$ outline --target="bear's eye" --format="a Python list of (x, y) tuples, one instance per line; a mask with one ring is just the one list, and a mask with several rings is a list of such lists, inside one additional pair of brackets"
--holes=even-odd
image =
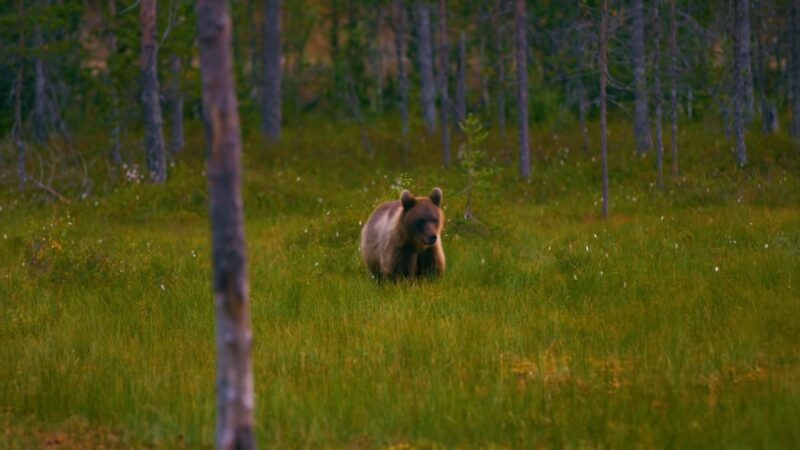
[(425, 219), (421, 218), (419, 218), (415, 220), (415, 226), (420, 229), (424, 227), (425, 221)]

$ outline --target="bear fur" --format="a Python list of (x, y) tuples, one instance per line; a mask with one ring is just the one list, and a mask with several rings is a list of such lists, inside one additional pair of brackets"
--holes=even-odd
[(362, 229), (360, 247), (363, 260), (370, 273), (378, 280), (441, 275), (445, 268), (445, 257), (440, 236), (444, 225), (444, 215), (440, 207), (442, 196), (442, 190), (436, 187), (428, 197), (414, 197), (407, 191), (402, 192), (399, 200), (385, 202), (377, 206)]

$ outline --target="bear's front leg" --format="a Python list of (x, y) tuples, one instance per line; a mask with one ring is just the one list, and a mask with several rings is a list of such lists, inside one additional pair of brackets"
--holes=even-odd
[(416, 274), (423, 276), (436, 276), (441, 275), (444, 271), (444, 257), (443, 252), (440, 246), (437, 245), (427, 249), (419, 254)]

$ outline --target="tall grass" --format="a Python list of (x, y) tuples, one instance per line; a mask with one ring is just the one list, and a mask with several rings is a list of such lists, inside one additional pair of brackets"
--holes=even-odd
[[(463, 175), (438, 167), (437, 138), (414, 137), (411, 156), (405, 161), (391, 121), (368, 129), (374, 152), (361, 148), (358, 129), (342, 125), (289, 126), (279, 147), (269, 147), (249, 132), (245, 141), (245, 204), (250, 273), (259, 443), (268, 448), (368, 448), (701, 447), (800, 448), (800, 174), (800, 158), (786, 137), (751, 135), (749, 168), (737, 171), (729, 144), (705, 125), (689, 125), (681, 131), (682, 177), (657, 190), (652, 159), (633, 156), (626, 124), (613, 125), (610, 141), (611, 218), (599, 220), (599, 163), (581, 154), (576, 129), (533, 131), (534, 181), (520, 182), (512, 166), (495, 179), (495, 188), (472, 203), (479, 223), (461, 220)], [(0, 194), (0, 429), (0, 447), (19, 448), (55, 443), (67, 447), (210, 447), (214, 420), (214, 336), (202, 139), (197, 131), (163, 187), (119, 182), (105, 191), (70, 204), (37, 204), (10, 191)], [(436, 281), (377, 285), (370, 280), (357, 257), (360, 225), (376, 203), (394, 196), (391, 185), (401, 172), (412, 179), (411, 191), (422, 195), (438, 184), (445, 191), (447, 274)], [(506, 143), (493, 134), (488, 146), (500, 165)]]

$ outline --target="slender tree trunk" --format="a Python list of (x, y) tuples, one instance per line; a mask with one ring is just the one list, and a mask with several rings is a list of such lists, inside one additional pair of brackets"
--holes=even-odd
[(800, 140), (800, 6), (795, 2), (791, 10), (791, 22), (790, 26), (791, 42), (791, 69), (790, 73), (792, 98), (792, 117), (790, 129), (792, 136), (796, 139)]
[(653, 30), (654, 37), (653, 60), (653, 101), (655, 120), (655, 140), (657, 179), (657, 185), (659, 188), (663, 187), (663, 157), (664, 151), (662, 131), (662, 100), (660, 58), (661, 30), (660, 7), (660, 0), (654, 0), (652, 4), (654, 25)]
[[(491, 78), (486, 73), (482, 71), (480, 77), (481, 90), (480, 103), (475, 109), (480, 109), (485, 118), (491, 116), (491, 99), (490, 88)], [(482, 34), (480, 37), (479, 50), (479, 55), (478, 59), (482, 67), (486, 66), (487, 67), (491, 65), (491, 63), (488, 59), (486, 48), (486, 35)]]
[(403, 4), (403, 0), (394, 0), (396, 18), (395, 29), (395, 43), (397, 74), (398, 94), (398, 105), (401, 118), (401, 134), (403, 141), (403, 152), (404, 158), (407, 157), (408, 149), (408, 120), (408, 83), (404, 58), (405, 60), (405, 9)]
[(754, 88), (751, 55), (751, 41), (749, 7), (749, 0), (748, 1), (746, 7), (742, 12), (742, 20), (740, 28), (736, 31), (740, 33), (740, 37), (744, 40), (744, 53), (741, 55), (744, 74), (745, 91), (744, 89), (745, 101), (746, 123), (750, 121), (754, 115)]
[(754, 99), (754, 103), (757, 101), (759, 105), (759, 110), (761, 114), (762, 130), (765, 134), (771, 133), (770, 126), (771, 121), (769, 118), (770, 110), (766, 94), (766, 86), (764, 62), (764, 48), (762, 44), (763, 32), (763, 14), (757, 11), (753, 18), (754, 23), (752, 29), (753, 33), (752, 62), (752, 75), (754, 90), (754, 95), (758, 97)]
[(526, 17), (525, 0), (516, 0), (515, 16), (516, 16), (515, 26), (516, 30), (516, 60), (518, 119), (519, 149), (519, 165), (520, 175), (524, 178), (530, 178), (531, 174), (531, 167), (529, 143), (528, 122), (528, 100), (527, 77), (527, 48), (526, 29), (527, 21)]
[(246, 5), (248, 21), (247, 26), (247, 36), (246, 63), (248, 68), (247, 79), (250, 88), (249, 93), (249, 97), (255, 101), (260, 103), (261, 99), (260, 93), (261, 75), (259, 68), (259, 64), (261, 57), (259, 37), (260, 37), (259, 29), (255, 11), (256, 6), (255, 3), (259, 0), (248, 0)]
[(445, 0), (439, 0), (439, 18), (440, 50), (439, 54), (440, 60), (440, 78), (439, 85), (441, 102), (440, 106), (442, 141), (442, 152), (443, 164), (446, 169), (450, 164), (450, 142), (448, 118), (450, 106), (449, 93), (449, 73), (448, 69), (449, 61), (449, 52), (447, 36), (446, 7)]
[[(590, 153), (590, 141), (586, 121), (586, 117), (588, 108), (586, 91), (583, 80), (584, 70), (584, 42), (581, 37), (576, 40), (576, 47), (575, 51), (576, 59), (576, 66), (577, 75), (575, 79), (577, 94), (577, 101), (579, 121), (582, 137), (582, 142), (584, 155), (588, 157)], [(583, 1), (578, 0), (578, 22), (582, 22), (581, 13)]]
[(735, 151), (736, 159), (739, 166), (744, 166), (747, 162), (745, 136), (745, 129), (747, 110), (747, 85), (746, 78), (749, 72), (745, 64), (749, 61), (748, 55), (749, 51), (749, 0), (735, 0), (735, 22), (734, 33), (736, 33), (734, 57), (734, 75), (735, 79), (734, 86), (734, 117)]
[(281, 129), (281, 43), (280, 39), (281, 21), (281, 0), (265, 0), (264, 18), (263, 65), (262, 108), (262, 131), (266, 137), (272, 140), (279, 140)]
[[(46, 141), (51, 124), (48, 118), (47, 84), (44, 63), (42, 56), (36, 56), (34, 59), (34, 102), (32, 114), (33, 130), (33, 135), (37, 142), (41, 143)], [(44, 52), (45, 48), (41, 28), (37, 22), (34, 27), (34, 45), (39, 52)]]
[(170, 148), (172, 155), (178, 152), (184, 147), (183, 104), (183, 96), (180, 85), (181, 69), (181, 58), (177, 55), (172, 55), (170, 59), (171, 85), (170, 88), (170, 107), (171, 119)]
[(607, 26), (608, 0), (602, 0), (599, 36), (599, 45), (600, 97), (600, 133), (602, 180), (602, 214), (604, 218), (608, 216), (608, 206), (609, 201), (608, 182), (607, 145), (607, 117), (606, 94), (606, 88), (608, 72), (607, 69)]
[(249, 310), (249, 292), (245, 248), (243, 208), (241, 192), (241, 136), (234, 84), (232, 54), (232, 24), (226, 0), (198, 0), (196, 6), (198, 21), (198, 34), (204, 111), (206, 111), (209, 154), (207, 173), (209, 188), (209, 203), (212, 238), (213, 286), (215, 301), (217, 360), (217, 409), (216, 448), (221, 449), (255, 449), (254, 426), (254, 392), (251, 359), (252, 338)]
[(496, 0), (497, 15), (495, 19), (495, 38), (494, 40), (495, 60), (497, 75), (497, 90), (496, 95), (497, 121), (500, 139), (503, 149), (502, 153), (506, 163), (510, 163), (509, 147), (505, 144), (506, 128), (505, 74), (505, 64), (503, 40), (504, 34), (502, 30), (504, 6), (504, 0)]
[(459, 39), (458, 61), (456, 81), (456, 118), (459, 123), (466, 117), (467, 108), (466, 103), (466, 45), (464, 32), (462, 32)]
[[(20, 30), (18, 41), (18, 53), (16, 56), (16, 75), (14, 89), (14, 123), (12, 129), (12, 133), (15, 144), (17, 155), (17, 173), (19, 188), (22, 191), (25, 187), (26, 179), (25, 164), (26, 148), (23, 136), (22, 105), (21, 94), (23, 87), (23, 71), (24, 65), (25, 39), (24, 33)], [(20, 16), (24, 13), (24, 8), (22, 0), (18, 0), (18, 12)]]
[(159, 92), (159, 84), (157, 76), (156, 8), (156, 0), (140, 0), (141, 58), (140, 62), (142, 75), (142, 104), (144, 113), (146, 156), (149, 175), (152, 182), (161, 183), (166, 180), (166, 170), (162, 124), (163, 124)]
[(671, 125), (672, 174), (673, 179), (678, 179), (679, 175), (679, 167), (677, 137), (678, 121), (678, 57), (677, 34), (677, 27), (676, 0), (670, 0), (670, 79), (670, 103)]
[(632, 9), (633, 24), (632, 33), (632, 59), (634, 79), (635, 96), (634, 117), (634, 134), (636, 151), (640, 154), (647, 152), (651, 147), (648, 120), (648, 103), (645, 58), (645, 24), (643, 0), (633, 0)]
[(428, 133), (433, 133), (436, 129), (435, 91), (433, 65), (432, 38), (431, 33), (430, 14), (430, 10), (428, 5), (422, 1), (418, 0), (415, 7), (416, 17), (417, 54), (420, 73), (420, 84), (421, 106), (424, 125)]
[(111, 142), (110, 157), (112, 164), (117, 165), (123, 165), (123, 160), (120, 149), (120, 137), (121, 127), (120, 123), (119, 100), (118, 92), (114, 79), (114, 56), (117, 51), (117, 43), (115, 31), (116, 4), (116, 0), (108, 0), (109, 25), (108, 43), (110, 58), (109, 56), (107, 72), (110, 87), (111, 105), (111, 121), (112, 121), (110, 137)]
[(342, 66), (339, 41), (339, 12), (340, 0), (329, 0), (330, 6), (330, 20), (329, 41), (331, 65), (333, 70), (332, 85), (332, 99), (335, 106), (338, 106), (340, 101), (344, 96), (341, 95), (343, 85)]
[(370, 35), (372, 38), (370, 44), (370, 57), (375, 79), (375, 92), (373, 96), (372, 107), (373, 112), (380, 114), (383, 112), (384, 73), (383, 62), (383, 45), (380, 32), (383, 19), (383, 5), (378, 5), (374, 9), (374, 17), (370, 18), (370, 26), (371, 30)]

